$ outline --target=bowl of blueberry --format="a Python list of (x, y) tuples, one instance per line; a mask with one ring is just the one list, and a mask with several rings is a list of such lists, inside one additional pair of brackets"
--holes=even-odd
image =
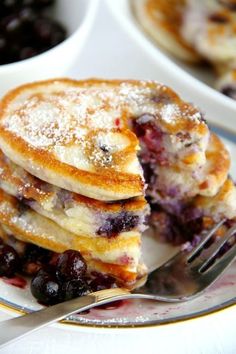
[(93, 22), (95, 15), (97, 6), (97, 0), (1, 0), (0, 6), (0, 96), (11, 88), (26, 82), (42, 79), (46, 79), (64, 75), (73, 64), (77, 58), (85, 42)]

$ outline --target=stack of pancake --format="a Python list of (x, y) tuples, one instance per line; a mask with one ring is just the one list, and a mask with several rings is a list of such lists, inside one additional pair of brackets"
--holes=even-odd
[(223, 144), (215, 135), (211, 134), (205, 121), (197, 108), (183, 101), (170, 89), (155, 82), (94, 80), (77, 81), (66, 79), (58, 79), (24, 85), (8, 93), (2, 100), (0, 106), (0, 222), (5, 233), (25, 242), (29, 242), (56, 252), (72, 249), (79, 250), (86, 260), (89, 270), (94, 270), (112, 275), (121, 283), (129, 286), (145, 273), (146, 269), (141, 260), (141, 233), (145, 230), (150, 207), (145, 198), (146, 194), (153, 210), (161, 209), (165, 213), (175, 213), (170, 207), (173, 203), (188, 205), (215, 219), (224, 217), (231, 218), (236, 216), (234, 184), (228, 179), (229, 156)]

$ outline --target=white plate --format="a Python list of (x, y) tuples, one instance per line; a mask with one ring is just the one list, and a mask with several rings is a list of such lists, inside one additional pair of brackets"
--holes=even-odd
[[(132, 326), (142, 326), (155, 325), (184, 320), (211, 313), (227, 307), (236, 304), (236, 261), (220, 279), (203, 294), (196, 299), (188, 302), (175, 304), (158, 303), (153, 301), (137, 300), (124, 301), (119, 307), (107, 309), (93, 309), (87, 314), (79, 315), (74, 315), (67, 319), (65, 323), (72, 323), (78, 325), (115, 327)], [(31, 294), (28, 285), (24, 290), (11, 285), (7, 284), (1, 279), (0, 282), (0, 303), (7, 312), (14, 314), (15, 310), (20, 311), (27, 312), (36, 310), (42, 307), (35, 300)], [(166, 260), (175, 252), (174, 248), (166, 244), (161, 244), (149, 234), (143, 236), (143, 252), (146, 263), (151, 269), (158, 259), (159, 265)], [(236, 135), (230, 140), (225, 138), (224, 140), (232, 156), (236, 156)], [(236, 178), (236, 161), (232, 161), (231, 175)], [(221, 135), (224, 136), (225, 132), (221, 130)]]
[[(115, 1), (111, 0), (106, 0), (108, 6), (112, 15), (126, 31), (131, 38), (131, 39), (136, 41), (142, 51), (145, 51), (156, 64), (155, 79), (168, 85), (174, 89), (185, 98), (198, 105), (202, 111), (207, 113), (207, 119), (212, 122), (236, 132), (236, 124), (234, 128), (233, 123), (236, 119), (236, 102), (218, 92), (206, 84), (211, 82), (211, 78), (207, 72), (200, 69), (195, 69), (176, 61), (177, 60), (168, 55), (155, 45), (139, 26), (134, 17), (130, 8), (130, 0), (124, 0)], [(145, 62), (143, 64), (145, 67)]]

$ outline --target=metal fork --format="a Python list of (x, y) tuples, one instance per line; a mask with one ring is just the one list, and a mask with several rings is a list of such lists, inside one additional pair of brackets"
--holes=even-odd
[(199, 244), (191, 250), (182, 250), (161, 266), (150, 273), (144, 286), (131, 292), (126, 289), (120, 288), (116, 288), (99, 291), (52, 306), (23, 316), (0, 322), (0, 348), (7, 344), (23, 337), (23, 336), (54, 322), (58, 321), (70, 315), (104, 304), (117, 300), (140, 298), (168, 302), (175, 302), (186, 301), (194, 298), (199, 295), (216, 280), (233, 261), (236, 257), (236, 243), (224, 254), (218, 258), (216, 257), (221, 249), (225, 244), (236, 233), (236, 225), (232, 226), (223, 237), (219, 238), (206, 248), (207, 243), (226, 220), (223, 220), (216, 225), (204, 236)]

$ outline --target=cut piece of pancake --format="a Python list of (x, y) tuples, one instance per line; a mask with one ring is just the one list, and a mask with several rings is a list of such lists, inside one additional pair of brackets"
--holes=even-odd
[(0, 150), (0, 186), (5, 192), (18, 198), (37, 212), (55, 221), (58, 225), (76, 234), (91, 237), (113, 237), (118, 235), (122, 232), (135, 231), (141, 232), (145, 230), (145, 225), (146, 218), (149, 213), (149, 207), (145, 200), (142, 196), (126, 200), (118, 201), (110, 203), (96, 200), (65, 190), (38, 179), (19, 166), (10, 161)]
[(154, 227), (156, 237), (165, 242), (169, 242), (173, 244), (183, 244), (186, 242), (190, 242), (190, 244), (195, 245), (199, 242), (202, 236), (202, 233), (211, 228), (219, 221), (224, 219), (227, 220), (216, 235), (221, 236), (225, 234), (225, 232), (236, 219), (236, 187), (230, 179), (227, 179), (215, 196), (206, 197), (208, 196), (199, 196), (173, 204), (172, 208), (162, 207), (158, 205), (152, 205), (152, 210), (150, 220), (150, 224)]
[(192, 45), (187, 42), (183, 37), (181, 31), (183, 23), (184, 14), (186, 10), (187, 0), (132, 0), (131, 3), (135, 16), (148, 35), (159, 45), (178, 58), (190, 62), (198, 62), (202, 60), (198, 53), (194, 50)]
[(74, 249), (80, 251), (84, 257), (90, 270), (102, 271), (115, 277), (122, 283), (127, 286), (135, 281), (145, 271), (145, 267), (139, 263), (140, 257), (140, 233), (132, 231), (120, 234), (119, 236), (111, 238), (104, 237), (92, 238), (76, 235), (59, 227), (57, 224), (33, 211), (15, 198), (5, 193), (0, 188), (0, 222), (8, 232), (8, 234), (12, 234), (17, 239), (34, 244), (41, 247), (57, 252), (62, 252), (68, 249)]
[[(113, 201), (144, 195), (144, 182), (137, 154), (139, 147), (139, 142), (134, 132), (133, 126), (138, 122), (139, 126), (144, 123), (149, 126), (146, 137), (149, 141), (156, 161), (162, 165), (178, 165), (183, 169), (194, 170), (205, 164), (206, 160), (205, 152), (208, 144), (209, 136), (209, 130), (200, 112), (193, 106), (181, 100), (179, 96), (165, 86), (151, 81), (136, 81), (90, 80), (78, 81), (66, 79), (56, 79), (22, 86), (10, 92), (2, 99), (0, 109), (0, 147), (6, 156), (33, 175), (47, 182), (70, 191), (99, 200)], [(148, 133), (151, 128), (152, 136)]]
[[(223, 143), (221, 141), (215, 134), (211, 133), (208, 147), (206, 151), (206, 163), (202, 168), (195, 171), (187, 171), (181, 170), (178, 166), (172, 167), (149, 165), (149, 171), (151, 168), (152, 171), (150, 180), (146, 195), (152, 199), (155, 203), (159, 203), (162, 207), (166, 208), (177, 203), (180, 201), (188, 200), (198, 195), (209, 196), (213, 196), (217, 194), (221, 186), (223, 185), (227, 178), (230, 165), (230, 159), (229, 154)], [(147, 163), (144, 155), (144, 170)], [(141, 153), (141, 165), (143, 160)]]

